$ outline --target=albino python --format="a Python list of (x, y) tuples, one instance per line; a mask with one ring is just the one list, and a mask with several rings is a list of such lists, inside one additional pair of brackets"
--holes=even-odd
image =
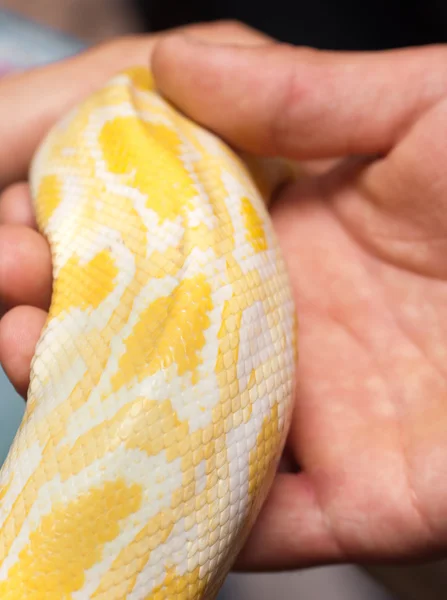
[(261, 507), (278, 464), (290, 420), (296, 360), (295, 308), (284, 264), (263, 198), (269, 176), (267, 166), (255, 171), (221, 141), (180, 114), (155, 91), (150, 73), (140, 67), (118, 75), (53, 128), (39, 149), (32, 166), (31, 185), (39, 228), (51, 244), (55, 280), (50, 315), (33, 359), (26, 413), (0, 475), (0, 600), (143, 600), (215, 598)]

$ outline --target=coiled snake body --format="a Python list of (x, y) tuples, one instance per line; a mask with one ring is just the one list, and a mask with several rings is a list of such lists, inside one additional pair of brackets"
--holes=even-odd
[(53, 257), (54, 285), (50, 315), (34, 356), (26, 412), (0, 476), (0, 599), (5, 600), (93, 600), (197, 599), (215, 597), (260, 508), (278, 464), (290, 417), (296, 357), (295, 310), (283, 261), (257, 182), (244, 162), (215, 137), (181, 115), (154, 91), (150, 73), (141, 68), (118, 75), (50, 131), (33, 162), (31, 184), (39, 227), (50, 242)]

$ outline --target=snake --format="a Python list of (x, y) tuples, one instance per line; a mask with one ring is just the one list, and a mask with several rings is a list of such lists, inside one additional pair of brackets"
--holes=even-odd
[(50, 244), (54, 277), (50, 311), (32, 360), (26, 410), (0, 474), (0, 599), (5, 600), (194, 600), (215, 599), (258, 517), (276, 473), (291, 420), (296, 381), (297, 347), (297, 311), (286, 266), (267, 206), (273, 178), (272, 162), (251, 160), (183, 114), (158, 91), (151, 71), (137, 66), (116, 74), (70, 111), (46, 134), (31, 163), (30, 184), (38, 228)]

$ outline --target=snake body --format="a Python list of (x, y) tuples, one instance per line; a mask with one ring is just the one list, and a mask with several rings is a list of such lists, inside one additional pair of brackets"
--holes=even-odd
[(261, 185), (245, 162), (221, 141), (180, 114), (155, 91), (149, 71), (139, 68), (120, 73), (50, 130), (33, 161), (31, 184), (39, 230), (49, 239), (53, 257), (54, 285), (50, 314), (34, 355), (25, 415), (0, 475), (0, 599), (5, 600), (145, 600), (214, 598), (256, 518), (276, 470), (290, 419), (296, 358), (295, 309), (284, 263), (262, 196)]

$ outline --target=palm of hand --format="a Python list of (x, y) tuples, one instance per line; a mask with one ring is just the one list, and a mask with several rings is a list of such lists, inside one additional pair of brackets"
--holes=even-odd
[[(443, 203), (441, 174), (442, 157), (433, 153), (434, 142), (428, 139), (422, 147), (416, 131), (386, 158), (375, 161), (351, 161), (325, 175), (287, 189), (273, 208), (273, 216), (288, 264), (297, 304), (300, 326), (299, 388), (289, 442), (290, 451), (303, 471), (297, 475), (279, 475), (271, 498), (249, 545), (258, 540), (259, 531), (282, 530), (294, 560), (300, 555), (304, 561), (408, 557), (413, 552), (423, 553), (446, 541), (447, 459), (447, 370), (445, 364), (447, 341), (447, 320), (442, 318), (447, 302), (447, 271), (445, 260), (446, 221), (439, 218), (447, 208)], [(426, 161), (413, 150), (415, 145), (431, 159)], [(265, 560), (271, 565), (273, 555), (271, 547)], [(276, 549), (283, 555), (284, 544)]]

